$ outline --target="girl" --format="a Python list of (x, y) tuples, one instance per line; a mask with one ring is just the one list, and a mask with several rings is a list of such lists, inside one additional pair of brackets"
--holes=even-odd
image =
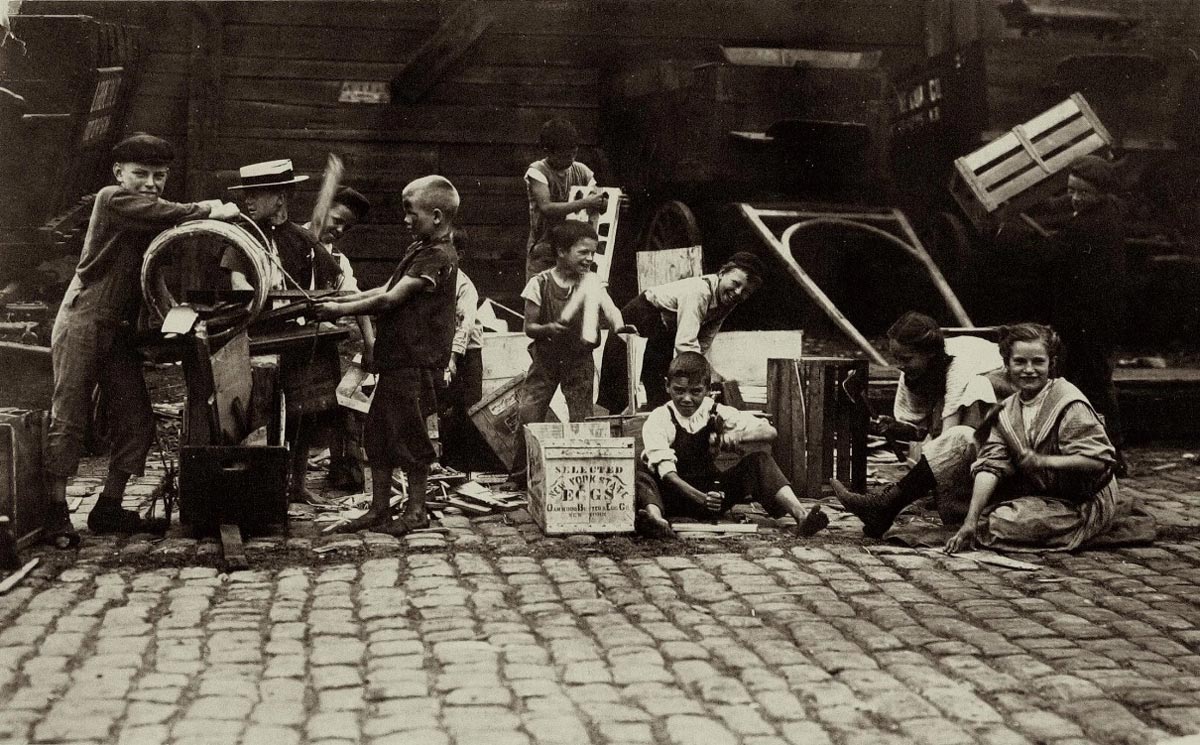
[[(1059, 337), (1046, 325), (1027, 323), (1005, 328), (999, 344), (1008, 375), (1018, 392), (1005, 401), (999, 417), (972, 470), (975, 482), (964, 522), (944, 548), (950, 554), (979, 544), (987, 547), (1021, 551), (1072, 550), (1114, 529), (1131, 514), (1133, 499), (1120, 493), (1113, 473), (1116, 463), (1115, 450), (1090, 402), (1071, 382), (1053, 377), (1059, 349)], [(1145, 518), (1120, 526), (1123, 533), (1131, 529), (1142, 538), (1153, 537), (1152, 524)]]

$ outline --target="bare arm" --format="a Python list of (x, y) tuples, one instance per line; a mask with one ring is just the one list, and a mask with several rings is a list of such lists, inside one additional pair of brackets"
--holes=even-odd
[(602, 194), (588, 195), (576, 200), (561, 202), (552, 201), (548, 185), (540, 181), (529, 179), (529, 192), (533, 199), (536, 208), (542, 215), (552, 218), (561, 218), (584, 209), (591, 211), (602, 211), (605, 206), (605, 200)]
[(1000, 481), (999, 477), (994, 473), (989, 471), (980, 471), (975, 475), (972, 494), (967, 513), (962, 525), (956, 533), (947, 542), (944, 549), (946, 553), (955, 553), (973, 546), (977, 529), (977, 525), (983, 509), (990, 500)]
[(375, 315), (398, 307), (410, 297), (427, 289), (431, 284), (424, 278), (405, 276), (389, 288), (376, 288), (349, 298), (318, 303), (316, 315), (320, 320), (327, 320), (350, 315), (360, 316), (368, 314)]
[(663, 476), (663, 483), (669, 486), (685, 497), (703, 506), (715, 515), (719, 513), (723, 500), (720, 494), (716, 492), (703, 492), (687, 483), (675, 470)]
[(566, 331), (567, 326), (561, 322), (556, 320), (548, 323), (539, 323), (532, 319), (538, 318), (540, 306), (532, 301), (526, 299), (525, 303), (524, 324), (523, 329), (526, 335), (533, 339), (550, 339), (560, 335)]

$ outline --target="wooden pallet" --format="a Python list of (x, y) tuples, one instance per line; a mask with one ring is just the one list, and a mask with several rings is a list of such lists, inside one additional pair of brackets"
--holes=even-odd
[(987, 225), (989, 214), (1065, 168), (1076, 159), (1111, 145), (1113, 139), (1082, 95), (1076, 92), (1066, 100), (1025, 123), (1017, 126), (987, 145), (955, 161), (957, 175), (951, 188), (952, 194), (977, 227)]

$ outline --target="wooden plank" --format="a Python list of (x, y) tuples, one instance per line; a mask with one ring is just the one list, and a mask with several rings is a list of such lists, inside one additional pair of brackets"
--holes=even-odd
[[(544, 106), (571, 108), (599, 108), (599, 95), (597, 89), (578, 85), (537, 85), (526, 82), (516, 83), (465, 83), (452, 80), (441, 80), (428, 91), (423, 100), (429, 103), (452, 105), (470, 104)], [(377, 78), (289, 79), (250, 77), (234, 77), (225, 79), (222, 92), (225, 100), (257, 101), (341, 108), (375, 104), (347, 104), (339, 101), (343, 80), (360, 80), (382, 82)]]
[(702, 275), (702, 246), (692, 246), (683, 248), (663, 249), (655, 251), (639, 251), (636, 255), (637, 284), (639, 292), (680, 279)]
[[(309, 130), (325, 130), (338, 135), (338, 139), (369, 139), (426, 142), (535, 143), (542, 124), (556, 116), (569, 116), (578, 128), (584, 143), (595, 143), (597, 135), (597, 116), (595, 112), (548, 107), (509, 108), (482, 106), (420, 105), (361, 106), (349, 108), (333, 108), (247, 101), (229, 101), (222, 107), (221, 132), (254, 138), (262, 130), (267, 137), (272, 129), (294, 130), (292, 136), (307, 139)], [(252, 122), (255, 127), (245, 127)]]
[(40, 562), (40, 557), (34, 557), (27, 562), (21, 567), (7, 576), (0, 583), (0, 595), (4, 595), (19, 584)]
[(246, 556), (240, 528), (236, 525), (222, 524), (219, 529), (223, 559), (222, 564), (226, 571), (239, 571), (249, 569), (249, 563)]
[(490, 7), (475, 0), (462, 0), (452, 13), (442, 23), (437, 29), (409, 58), (393, 78), (391, 87), (394, 97), (411, 103), (421, 100), (425, 95), (459, 59), (467, 53), (494, 21), (494, 16)]
[(766, 408), (777, 431), (777, 437), (772, 443), (773, 455), (781, 470), (799, 492), (806, 482), (803, 454), (803, 409), (797, 397), (799, 381), (795, 359), (771, 359), (768, 363), (767, 392)]
[(285, 25), (260, 25), (226, 24), (224, 28), (226, 53), (235, 56), (272, 58), (276, 60), (334, 60), (391, 62), (394, 70), (396, 62), (408, 50), (416, 50), (428, 36), (428, 31), (380, 26), (370, 34), (356, 34), (350, 44), (344, 29), (331, 26), (309, 27), (291, 34)]
[[(372, 142), (296, 140), (282, 143), (272, 138), (251, 138), (232, 136), (222, 136), (215, 143), (212, 167), (223, 172), (217, 175), (223, 179), (230, 175), (235, 175), (238, 168), (245, 164), (278, 157), (291, 158), (295, 169), (319, 175), (329, 153), (335, 153), (342, 159), (346, 169), (346, 183), (357, 186), (357, 177), (364, 172), (394, 172), (404, 174), (420, 174), (433, 173), (439, 171), (439, 152), (437, 147), (428, 143), (401, 143), (385, 144)], [(306, 182), (303, 193), (316, 188)]]
[(361, 34), (363, 29), (375, 30), (383, 26), (413, 30), (427, 30), (435, 26), (439, 19), (439, 3), (424, 0), (340, 0), (336, 3), (322, 2), (291, 2), (285, 8), (270, 2), (229, 2), (228, 15), (230, 22), (238, 24), (305, 27), (336, 28), (347, 34)]
[(691, 523), (675, 522), (670, 525), (676, 533), (681, 535), (702, 534), (739, 534), (758, 533), (758, 525), (754, 523), (731, 523), (727, 522), (713, 523)]
[(803, 332), (798, 330), (778, 330), (774, 331), (728, 331), (717, 334), (712, 345), (709, 356), (713, 366), (727, 379), (736, 381), (743, 385), (763, 385), (766, 380), (770, 358), (798, 358), (802, 356)]
[(922, 4), (904, 0), (761, 0), (753, 3), (742, 0), (711, 0), (701, 4), (686, 0), (661, 0), (657, 2), (632, 2), (628, 0), (595, 0), (586, 3), (545, 0), (524, 1), (487, 0), (496, 15), (495, 33), (518, 34), (535, 39), (540, 35), (570, 34), (601, 39), (624, 34), (651, 38), (752, 39), (758, 44), (803, 46), (815, 42), (828, 46), (905, 44), (924, 47), (926, 30)]
[(248, 335), (243, 331), (211, 354), (211, 366), (214, 390), (214, 404), (218, 413), (222, 444), (237, 444), (250, 432), (244, 429), (248, 424), (248, 414), (251, 406), (252, 376)]

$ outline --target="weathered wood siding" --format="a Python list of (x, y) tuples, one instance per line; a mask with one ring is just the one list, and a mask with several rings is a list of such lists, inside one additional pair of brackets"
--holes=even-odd
[[(596, 168), (603, 182), (618, 183), (598, 146), (602, 77), (606, 70), (622, 62), (652, 58), (718, 59), (718, 45), (794, 45), (923, 49), (926, 39), (924, 0), (838, 0), (835, 13), (826, 0), (718, 0), (703, 3), (680, 0), (480, 0), (478, 9), (495, 19), (479, 41), (416, 103), (358, 104), (337, 102), (343, 81), (389, 81), (458, 4), (433, 0), (378, 0), (374, 2), (206, 3), (220, 27), (219, 94), (201, 173), (185, 174), (187, 183), (204, 185), (208, 197), (235, 181), (239, 164), (290, 156), (299, 170), (314, 176), (296, 196), (297, 217), (306, 215), (327, 153), (334, 152), (346, 159), (348, 182), (366, 193), (376, 205), (368, 225), (349, 233), (344, 243), (367, 285), (385, 279), (406, 237), (400, 225), (399, 190), (410, 178), (434, 172), (450, 177), (463, 195), (460, 224), (470, 233), (470, 253), (465, 265), (484, 292), (516, 293), (520, 287), (528, 215), (521, 175), (526, 165), (540, 156), (536, 136), (544, 120), (565, 115), (577, 125), (585, 142), (580, 159)], [(185, 3), (89, 3), (90, 12), (123, 16), (148, 27), (148, 54), (129, 129), (147, 129), (182, 142), (188, 135), (189, 89), (195, 94), (197, 65), (204, 60), (193, 44), (210, 32), (197, 27), (201, 16)]]

